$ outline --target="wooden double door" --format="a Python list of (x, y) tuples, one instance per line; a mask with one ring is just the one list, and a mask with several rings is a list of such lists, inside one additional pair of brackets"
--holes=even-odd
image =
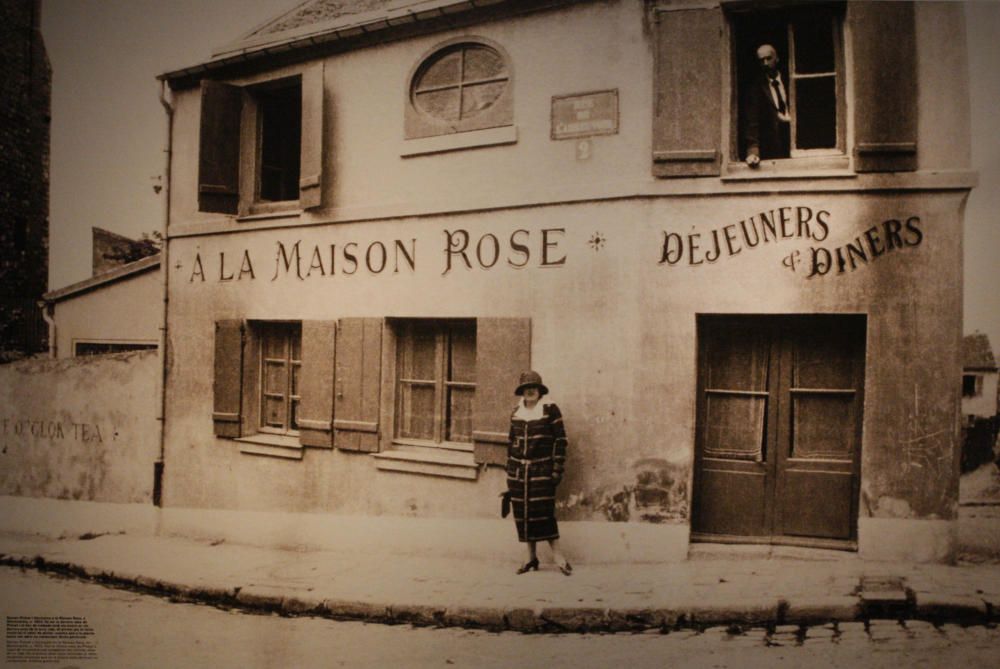
[(699, 358), (695, 477), (692, 524), (693, 541), (793, 544), (849, 549), (856, 548), (865, 350), (865, 316), (847, 315), (741, 316), (700, 316), (698, 322)]

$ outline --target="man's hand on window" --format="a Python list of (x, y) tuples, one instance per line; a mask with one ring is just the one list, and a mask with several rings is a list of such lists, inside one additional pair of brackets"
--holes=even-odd
[(746, 164), (750, 167), (755, 168), (759, 166), (760, 160), (759, 156), (755, 153), (749, 153), (745, 159)]

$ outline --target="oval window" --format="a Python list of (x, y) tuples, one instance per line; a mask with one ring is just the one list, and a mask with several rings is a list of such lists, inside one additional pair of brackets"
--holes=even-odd
[(441, 121), (456, 122), (472, 118), (492, 107), (504, 92), (509, 82), (509, 73), (503, 57), (495, 50), (482, 44), (472, 43), (463, 43), (450, 46), (435, 53), (420, 67), (414, 78), (411, 95), (414, 107), (424, 114)]

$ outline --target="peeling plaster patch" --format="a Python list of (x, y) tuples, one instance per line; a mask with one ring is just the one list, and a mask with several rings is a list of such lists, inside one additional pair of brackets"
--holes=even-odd
[(904, 500), (887, 496), (882, 496), (878, 500), (873, 513), (874, 517), (891, 518), (913, 518), (914, 514), (908, 502)]
[(573, 494), (558, 505), (562, 510), (579, 511), (581, 507), (588, 507), (607, 520), (613, 522), (637, 521), (655, 523), (686, 520), (688, 513), (688, 492), (687, 488), (688, 468), (676, 465), (662, 459), (648, 458), (635, 462), (635, 481), (629, 484), (604, 486), (589, 493)]

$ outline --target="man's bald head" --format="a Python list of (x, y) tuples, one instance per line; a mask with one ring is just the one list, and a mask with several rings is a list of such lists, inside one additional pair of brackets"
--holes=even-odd
[(771, 44), (762, 44), (757, 50), (756, 54), (759, 63), (763, 70), (770, 76), (774, 76), (777, 72), (777, 68), (779, 60), (776, 49)]

